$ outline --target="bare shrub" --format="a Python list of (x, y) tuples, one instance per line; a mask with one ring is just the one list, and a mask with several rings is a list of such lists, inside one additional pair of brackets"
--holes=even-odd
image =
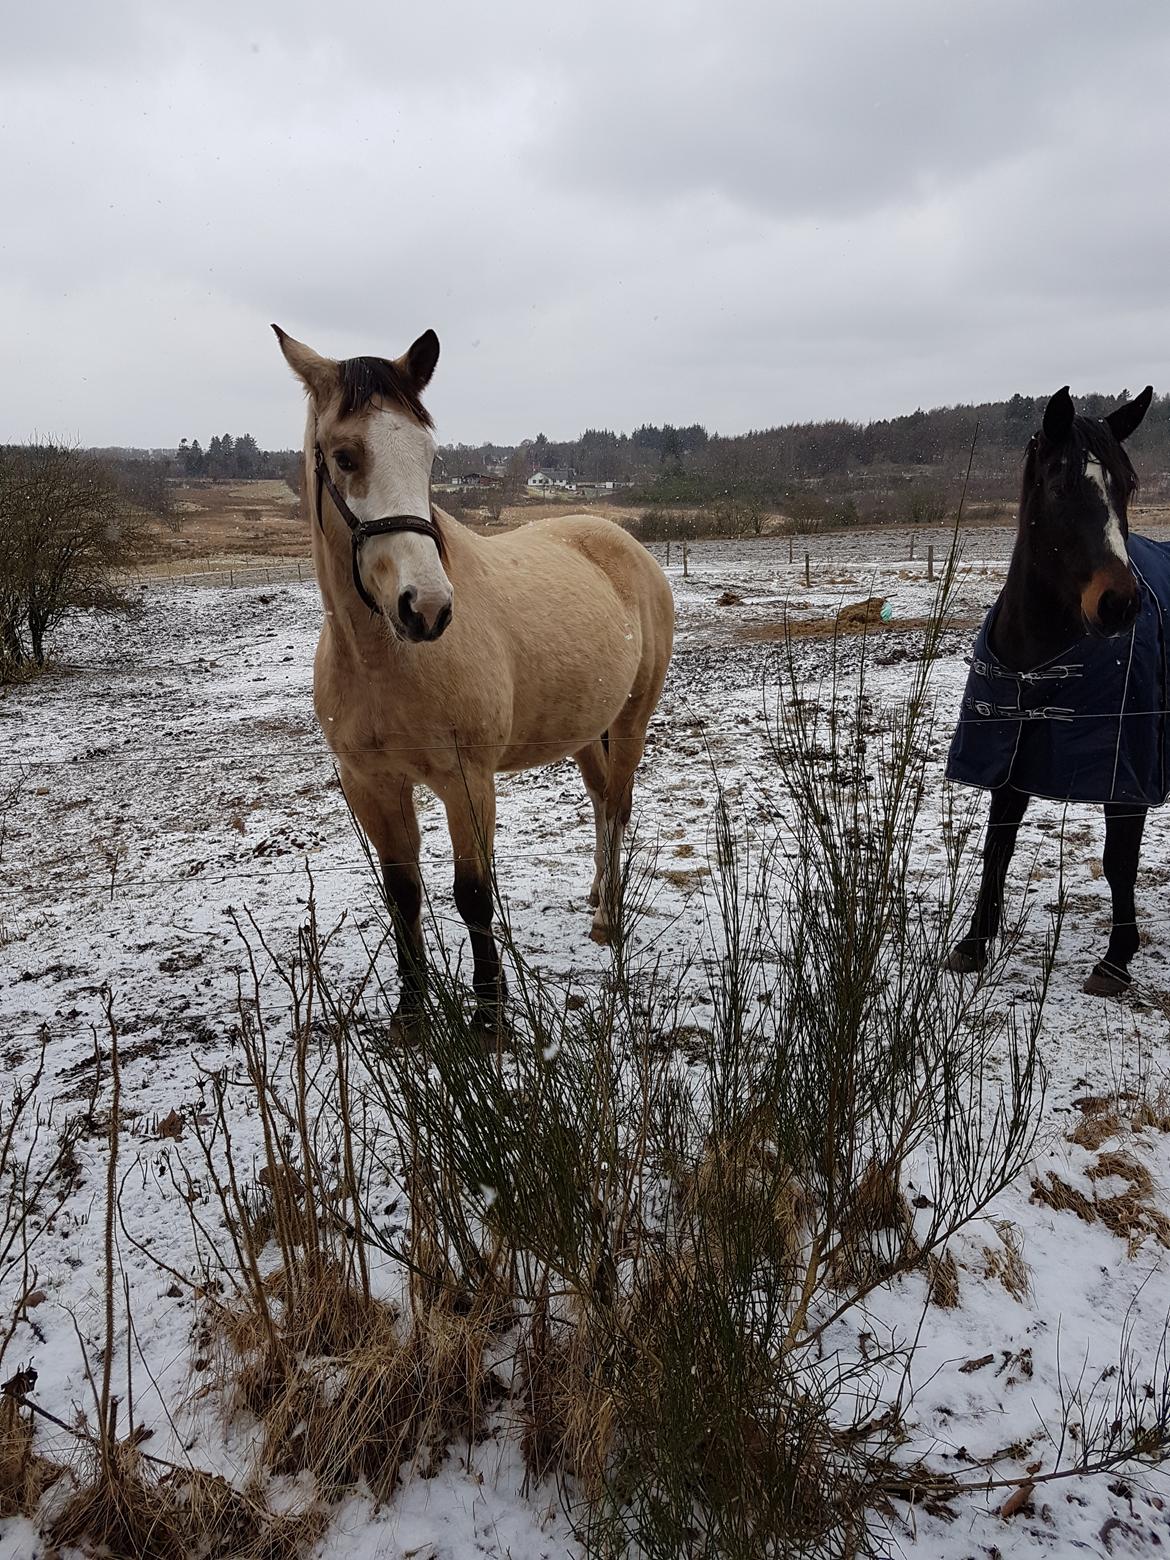
[(20, 447), (0, 448), (0, 671), (45, 663), (47, 638), (70, 611), (82, 606), (109, 605), (114, 599), (111, 575), (137, 555), (143, 544), (143, 517), (126, 496), (116, 472), (100, 458), (49, 440)]

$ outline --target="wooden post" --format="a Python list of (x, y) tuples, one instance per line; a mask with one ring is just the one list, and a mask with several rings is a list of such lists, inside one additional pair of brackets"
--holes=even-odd
[(794, 562), (793, 555), (793, 538), (791, 533), (788, 538), (788, 562), (790, 565)]
[(810, 556), (806, 551), (804, 568), (806, 588), (809, 588), (811, 584), (810, 561)]
[(301, 563), (299, 559), (297, 562), (297, 570), (298, 582), (302, 582), (303, 580)]
[(671, 550), (670, 538), (667, 538), (665, 546), (665, 567), (670, 568)]
[(689, 578), (688, 565), (688, 552), (687, 543), (684, 537), (682, 544), (683, 568), (683, 578)]
[(928, 562), (927, 574), (928, 580), (933, 581), (935, 577), (934, 572), (934, 549), (932, 545), (928, 547)]
[(916, 535), (916, 531), (912, 531), (910, 545), (909, 559), (912, 563), (915, 558)]

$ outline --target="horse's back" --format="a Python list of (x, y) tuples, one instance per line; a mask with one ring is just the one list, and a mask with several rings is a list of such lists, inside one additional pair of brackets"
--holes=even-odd
[[(530, 581), (543, 585), (553, 599), (563, 591), (575, 593), (582, 587), (578, 560), (597, 576), (601, 602), (611, 590), (623, 614), (634, 614), (652, 655), (662, 660), (662, 675), (672, 647), (674, 620), (673, 595), (665, 574), (648, 550), (620, 526), (605, 518), (584, 514), (549, 517), (531, 522), (515, 530), (485, 541), (484, 557), (503, 570), (519, 564)], [(569, 566), (566, 553), (574, 560)]]

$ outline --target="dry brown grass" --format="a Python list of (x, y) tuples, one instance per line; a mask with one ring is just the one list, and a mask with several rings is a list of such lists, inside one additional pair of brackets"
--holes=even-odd
[(690, 1231), (692, 1241), (701, 1233), (707, 1247), (706, 1255), (734, 1270), (739, 1253), (726, 1250), (726, 1241), (733, 1236), (739, 1243), (749, 1231), (751, 1243), (758, 1255), (795, 1279), (805, 1269), (801, 1257), (806, 1248), (813, 1219), (813, 1206), (803, 1182), (781, 1164), (773, 1133), (763, 1119), (751, 1117), (743, 1134), (708, 1143), (692, 1168), (677, 1173), (684, 1228)]
[(6, 1393), (0, 1396), (0, 1518), (19, 1515), (31, 1518), (36, 1512), (43, 1495), (63, 1474), (64, 1468), (34, 1451), (35, 1424), (32, 1413), (20, 1405), (15, 1397)]
[(301, 559), (308, 567), (310, 538), (300, 500), (283, 481), (261, 480), (249, 482), (204, 483), (175, 488), (174, 499), (180, 524), (177, 530), (162, 521), (150, 521), (149, 529), (155, 566), (145, 572), (199, 571), (249, 559), (267, 560), (279, 558)]
[(619, 1433), (618, 1406), (611, 1383), (606, 1380), (588, 1329), (580, 1320), (558, 1326), (550, 1320), (547, 1294), (538, 1300), (522, 1354), (519, 1376), (518, 1413), (521, 1449), (529, 1479), (534, 1483), (569, 1477), (578, 1480), (587, 1496), (595, 1498), (601, 1493)]
[[(875, 621), (860, 617), (841, 620), (834, 616), (812, 619), (783, 618), (779, 621), (747, 625), (737, 630), (737, 637), (750, 642), (780, 642), (790, 639), (827, 638), (866, 635), (878, 638), (893, 632), (923, 632), (934, 626), (934, 620), (928, 617), (898, 618), (889, 622)], [(980, 619), (957, 617), (948, 620), (948, 626), (955, 629), (974, 630), (979, 627)]]
[(352, 1271), (337, 1263), (313, 1263), (311, 1285), (303, 1272), (278, 1271), (265, 1281), (266, 1297), (261, 1309), (250, 1292), (227, 1304), (209, 1302), (208, 1330), (219, 1343), (212, 1389), (217, 1391), (229, 1421), (241, 1415), (256, 1422), (261, 1430), (260, 1463), (267, 1471), (290, 1475), (311, 1472), (321, 1495), (331, 1499), (365, 1481), (380, 1499), (390, 1496), (407, 1461), (430, 1473), (451, 1443), (478, 1441), (504, 1389), (487, 1358), (497, 1317), (490, 1304), (435, 1303), (406, 1322), (395, 1308), (355, 1288)]
[(982, 1276), (987, 1279), (997, 1279), (1010, 1296), (1022, 1302), (1028, 1298), (1031, 1292), (1030, 1272), (1023, 1256), (1018, 1228), (1008, 1220), (998, 1220), (993, 1222), (1001, 1244), (997, 1247), (984, 1245)]
[(325, 1525), (325, 1514), (315, 1507), (296, 1513), (274, 1511), (256, 1489), (236, 1489), (221, 1476), (191, 1467), (160, 1470), (127, 1444), (94, 1454), (92, 1468), (48, 1525), (46, 1535), (52, 1547), (77, 1549), (88, 1556), (130, 1557), (134, 1560), (219, 1560), (297, 1560), (320, 1535)]
[(1119, 1090), (1116, 1094), (1081, 1097), (1074, 1102), (1082, 1118), (1068, 1135), (1069, 1140), (1089, 1150), (1097, 1150), (1111, 1138), (1125, 1134), (1139, 1134), (1147, 1130), (1170, 1132), (1170, 1092), (1164, 1082), (1152, 1088)]
[(1150, 1172), (1129, 1154), (1116, 1151), (1102, 1154), (1085, 1172), (1092, 1182), (1116, 1177), (1128, 1183), (1125, 1191), (1112, 1196), (1100, 1197), (1095, 1186), (1091, 1198), (1053, 1172), (1032, 1181), (1032, 1200), (1046, 1205), (1057, 1211), (1071, 1211), (1085, 1223), (1101, 1223), (1126, 1243), (1128, 1255), (1133, 1256), (1150, 1237), (1170, 1250), (1170, 1220), (1154, 1202), (1155, 1188)]
[(960, 1304), (960, 1287), (958, 1266), (951, 1252), (946, 1251), (939, 1255), (932, 1254), (928, 1256), (926, 1266), (929, 1298), (932, 1304), (943, 1309), (954, 1309)]

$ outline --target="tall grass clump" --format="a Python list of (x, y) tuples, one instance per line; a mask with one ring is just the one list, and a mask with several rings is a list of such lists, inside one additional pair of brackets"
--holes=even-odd
[(420, 1044), (405, 1051), (382, 1045), (375, 1025), (361, 1029), (371, 1092), (393, 1133), (412, 1206), (410, 1270), (437, 1294), (503, 1287), (514, 1349), (510, 1404), (532, 1478), (559, 1480), (591, 1554), (846, 1555), (866, 1552), (884, 1492), (905, 1486), (896, 1381), (906, 1353), (892, 1344), (861, 1360), (850, 1343), (873, 1291), (920, 1272), (923, 1304), (948, 1273), (947, 1243), (1027, 1165), (1043, 1087), (1037, 1049), (1044, 981), (1029, 1008), (1001, 1012), (992, 978), (966, 994), (943, 969), (960, 879), (921, 871), (929, 669), (940, 628), (931, 629), (916, 686), (896, 708), (874, 710), (863, 681), (841, 679), (812, 701), (792, 655), (791, 687), (779, 705), (768, 786), (787, 795), (779, 828), (753, 838), (721, 796), (714, 778), (713, 895), (694, 970), (705, 970), (707, 1038), (698, 1061), (683, 1061), (671, 1039), (696, 1014), (673, 965), (625, 936), (602, 988), (573, 1000), (527, 965), (502, 921), (515, 992), (511, 1046), (485, 1051), (450, 964), (434, 971)]

